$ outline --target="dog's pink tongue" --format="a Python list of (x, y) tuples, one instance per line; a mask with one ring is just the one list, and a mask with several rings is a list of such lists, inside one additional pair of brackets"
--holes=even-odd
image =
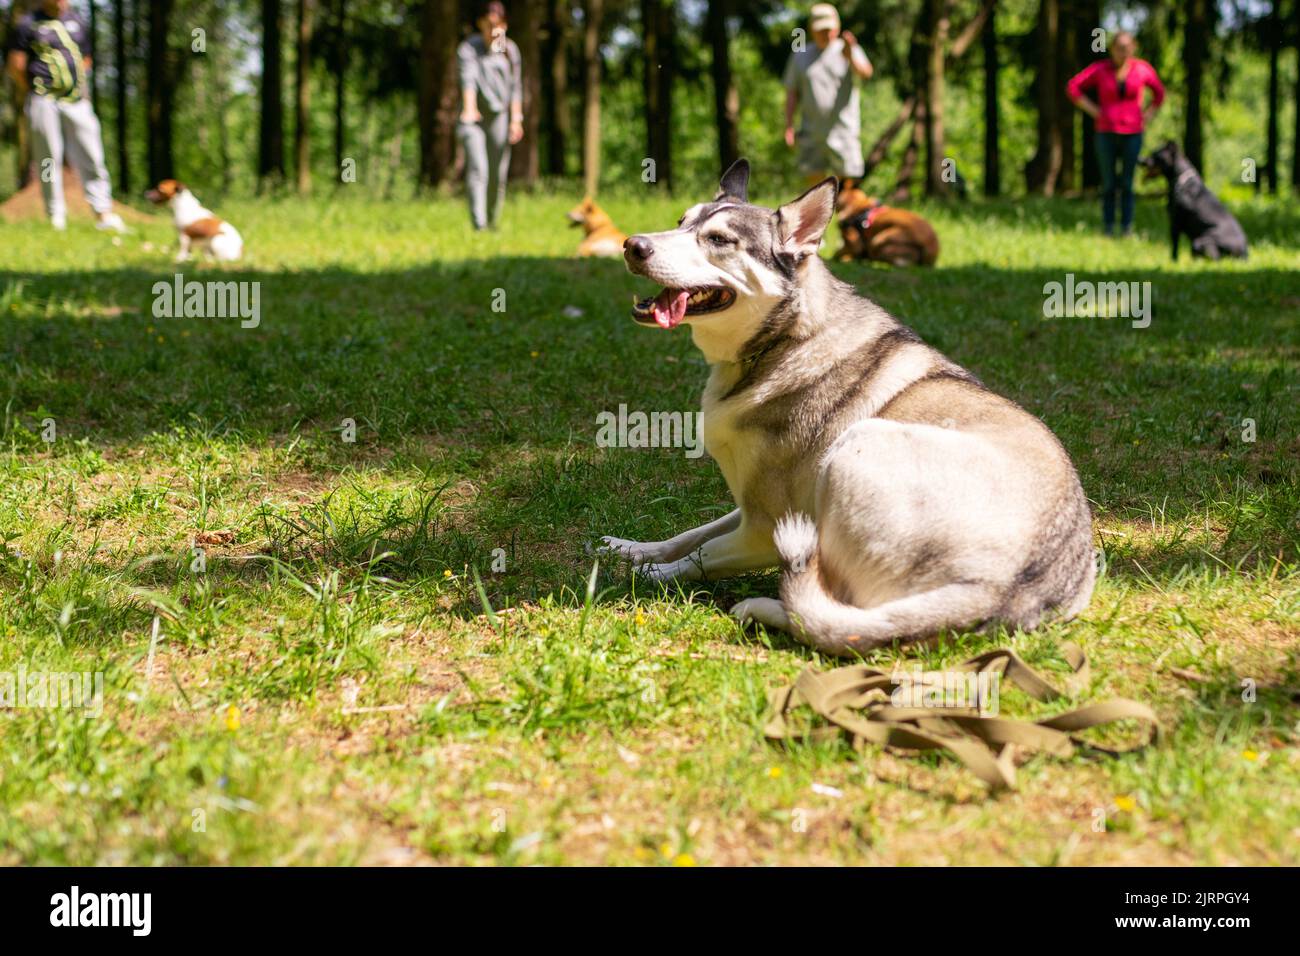
[(681, 290), (672, 298), (672, 290), (664, 289), (655, 299), (653, 305), (653, 313), (656, 323), (663, 328), (668, 329), (674, 327), (682, 321), (686, 312), (689, 295), (686, 290)]

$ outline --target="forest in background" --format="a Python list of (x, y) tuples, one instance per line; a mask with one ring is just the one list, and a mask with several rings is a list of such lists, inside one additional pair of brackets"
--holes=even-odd
[[(1147, 141), (1177, 138), (1213, 186), (1300, 194), (1300, 70), (1300, 0), (1157, 0), (1108, 4), (1094, 0), (854, 0), (838, 4), (845, 28), (856, 33), (877, 71), (863, 89), (863, 130), (871, 188), (898, 201), (954, 190), (942, 174), (943, 159), (953, 159), (964, 189), (989, 195), (1070, 194), (1096, 185), (1089, 120), (1073, 108), (1063, 92), (1067, 77), (1094, 58), (1095, 28), (1131, 27), (1170, 95)], [(454, 50), (470, 27), (475, 4), (462, 0), (73, 0), (93, 26), (94, 94), (117, 193), (127, 199), (167, 175), (182, 178), (210, 197), (361, 185), (370, 198), (408, 198), (422, 191), (453, 189), (462, 169), (453, 128), (458, 107)], [(553, 180), (582, 177), (588, 190), (704, 188), (735, 155), (754, 159), (763, 184), (794, 185), (794, 155), (782, 144), (782, 72), (796, 28), (806, 27), (806, 7), (759, 0), (514, 0), (509, 31), (523, 53), (526, 137), (514, 154), (511, 175), (520, 185), (577, 190)], [(0, 108), (0, 198), (30, 176), (21, 111), (6, 80)], [(30, 0), (0, 0), (5, 41)], [(655, 159), (655, 183), (643, 183), (644, 159)]]

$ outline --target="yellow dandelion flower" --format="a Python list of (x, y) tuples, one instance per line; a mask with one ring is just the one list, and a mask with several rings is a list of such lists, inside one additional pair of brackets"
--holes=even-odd
[(1259, 753), (1251, 749), (1243, 751), (1242, 755), (1245, 760), (1253, 762), (1259, 760)]
[(774, 766), (768, 769), (767, 774), (769, 778), (776, 779), (782, 776), (783, 771), (780, 767)]
[(661, 856), (667, 859), (673, 857), (673, 849), (670, 843), (664, 842), (659, 849)]
[(230, 703), (226, 713), (225, 724), (228, 731), (235, 732), (240, 728), (240, 711), (236, 705)]
[(680, 853), (673, 859), (673, 865), (680, 867), (693, 867), (697, 864), (694, 859), (690, 854), (684, 853)]
[(1116, 806), (1120, 811), (1127, 812), (1133, 812), (1137, 805), (1135, 799), (1129, 796), (1117, 796), (1114, 801)]
[(445, 579), (449, 579), (453, 577), (453, 572), (449, 569), (445, 569), (443, 575)]

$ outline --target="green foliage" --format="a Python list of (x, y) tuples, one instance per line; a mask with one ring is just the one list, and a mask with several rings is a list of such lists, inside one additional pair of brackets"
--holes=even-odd
[[(175, 93), (174, 137), (177, 174), (213, 203), (226, 194), (248, 196), (256, 190), (260, 62), (260, 11), (254, 4), (177, 0), (170, 45), (183, 67)], [(419, 4), (349, 3), (343, 151), (374, 199), (412, 196), (420, 158), (415, 88), (419, 69)], [(1243, 159), (1264, 163), (1267, 61), (1260, 40), (1262, 9), (1225, 18), (1211, 47), (1210, 81), (1206, 85), (1206, 179), (1216, 190), (1240, 182)], [(731, 24), (733, 74), (740, 97), (740, 150), (787, 187), (798, 183), (792, 156), (782, 142), (783, 102), (780, 74), (789, 53), (792, 30), (803, 25), (801, 10), (763, 0), (741, 5)], [(605, 18), (601, 191), (639, 191), (646, 145), (639, 4), (612, 4)], [(673, 181), (679, 192), (703, 189), (717, 176), (719, 163), (703, 4), (675, 3), (678, 70), (672, 123)], [(999, 3), (1001, 180), (1010, 196), (1024, 190), (1023, 168), (1035, 149), (1034, 81), (1036, 0)], [(876, 77), (863, 87), (863, 139), (868, 149), (893, 118), (908, 82), (908, 58), (918, 0), (858, 0), (840, 5), (845, 27), (854, 31), (877, 67)], [(1182, 137), (1184, 121), (1182, 30), (1172, 5), (1165, 18), (1149, 16), (1145, 4), (1107, 4), (1102, 26), (1136, 25), (1143, 55), (1153, 59), (1170, 90), (1169, 102), (1148, 134), (1149, 143)], [(973, 190), (979, 190), (983, 173), (983, 57), (978, 41), (948, 72), (945, 110), (946, 150)], [(317, 189), (339, 184), (334, 154), (334, 76), (340, 59), (331, 5), (324, 4), (317, 17), (313, 54), (310, 156)], [(145, 178), (144, 43), (131, 47), (129, 151), (137, 185)], [(100, 16), (100, 111), (111, 169), (117, 174), (110, 18)], [(580, 168), (580, 12), (570, 32), (568, 109), (574, 124), (566, 165), (571, 172)], [(904, 134), (867, 186), (880, 193), (892, 186), (906, 138)], [(293, 31), (285, 29), (286, 137), (292, 137)], [(6, 136), (0, 151), (0, 196), (12, 190), (15, 165), (11, 140)], [(1284, 135), (1294, 128), (1292, 97), (1284, 95), (1278, 120)], [(953, 30), (961, 29), (975, 10), (973, 0), (954, 5)], [(1294, 89), (1295, 57), (1282, 56), (1282, 91)], [(206, 52), (192, 53), (195, 24), (206, 30)], [(468, 17), (461, 24), (439, 26), (464, 32)]]

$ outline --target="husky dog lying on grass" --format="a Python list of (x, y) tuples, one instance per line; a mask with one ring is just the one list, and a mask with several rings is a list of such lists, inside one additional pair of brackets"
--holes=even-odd
[(659, 543), (605, 537), (604, 548), (629, 559), (641, 574), (660, 581), (721, 577), (782, 565), (781, 599), (754, 598), (736, 605), (733, 615), (787, 631), (824, 653), (851, 656), (878, 646), (996, 622), (1028, 629), (1049, 618), (1069, 618), (1087, 607), (1096, 578), (1090, 512), (1073, 465), (1060, 443), (1042, 422), (921, 341), (915, 333), (831, 274), (816, 252), (835, 209), (836, 181), (829, 178), (775, 211), (747, 203), (748, 163), (742, 160), (728, 170), (713, 201), (692, 206), (672, 230), (629, 237), (624, 254), (628, 269), (665, 287), (632, 307), (635, 321), (668, 329), (685, 322), (712, 369), (703, 395), (704, 446), (720, 467), (738, 508), (723, 518)]

